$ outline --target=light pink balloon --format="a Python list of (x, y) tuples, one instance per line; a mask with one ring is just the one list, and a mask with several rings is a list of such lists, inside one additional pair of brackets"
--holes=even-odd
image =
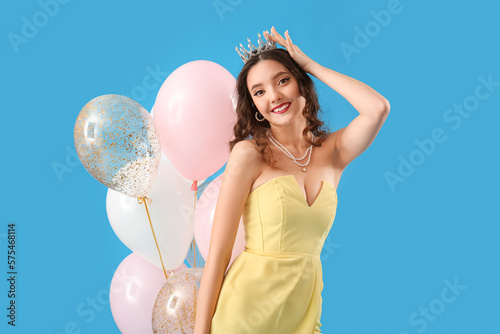
[(213, 62), (204, 60), (198, 60), (184, 64), (171, 73), (162, 85), (155, 100), (153, 117), (155, 126), (160, 133), (162, 150), (181, 175), (190, 180), (195, 181), (204, 179), (214, 174), (227, 162), (230, 152), (228, 142), (234, 138), (233, 128), (237, 118), (235, 112), (236, 101), (235, 94), (236, 79), (225, 68)]
[[(165, 275), (163, 271), (135, 253), (130, 253), (120, 264), (115, 272), (111, 282), (110, 293), (110, 306), (114, 320), (121, 333), (126, 334), (142, 334), (153, 333), (152, 326), (152, 313), (155, 300), (158, 293), (166, 281)], [(188, 268), (184, 263), (173, 271), (177, 272)], [(167, 271), (167, 275), (174, 274)]]
[[(194, 230), (195, 240), (202, 256), (206, 260), (208, 255), (210, 243), (211, 234), (215, 212), (216, 205), (222, 180), (222, 174), (217, 177), (206, 187), (196, 204), (194, 222)], [(244, 250), (246, 243), (243, 221), (240, 218), (230, 261), (227, 270), (238, 255)]]

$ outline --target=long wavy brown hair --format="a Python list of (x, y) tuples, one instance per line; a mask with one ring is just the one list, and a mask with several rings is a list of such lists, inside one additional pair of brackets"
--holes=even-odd
[[(267, 129), (271, 127), (267, 119), (261, 122), (256, 120), (255, 115), (258, 110), (254, 104), (251, 95), (247, 86), (247, 78), (249, 71), (254, 65), (263, 60), (274, 60), (279, 62), (285, 66), (292, 74), (296, 78), (301, 94), (306, 100), (306, 104), (303, 110), (303, 114), (307, 121), (307, 125), (303, 132), (303, 135), (306, 141), (316, 147), (320, 147), (322, 143), (330, 133), (328, 127), (318, 117), (318, 112), (321, 111), (316, 92), (314, 83), (307, 73), (297, 64), (285, 49), (273, 49), (251, 57), (245, 64), (238, 76), (236, 85), (237, 101), (236, 111), (237, 117), (237, 121), (233, 129), (234, 139), (228, 143), (231, 152), (237, 142), (245, 140), (251, 135), (255, 141), (262, 155), (262, 160), (267, 164), (274, 167), (276, 161), (272, 159), (272, 152), (268, 148), (269, 144), (265, 138)], [(311, 131), (316, 138), (316, 142), (312, 142), (307, 135)], [(326, 126), (326, 130), (321, 129)]]

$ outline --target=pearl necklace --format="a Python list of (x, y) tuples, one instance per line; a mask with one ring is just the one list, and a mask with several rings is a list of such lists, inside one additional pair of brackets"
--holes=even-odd
[[(292, 159), (295, 163), (302, 167), (302, 171), (305, 172), (307, 171), (306, 166), (309, 164), (311, 156), (312, 150), (312, 144), (307, 148), (306, 152), (303, 157), (299, 159), (294, 157), (284, 146), (275, 139), (270, 130), (269, 129), (266, 133), (271, 142), (277, 147), (287, 156)], [(303, 160), (306, 156), (309, 152), (309, 157), (306, 163), (304, 165), (296, 161), (298, 160)], [(314, 143), (315, 141), (315, 137), (313, 133), (312, 136)]]

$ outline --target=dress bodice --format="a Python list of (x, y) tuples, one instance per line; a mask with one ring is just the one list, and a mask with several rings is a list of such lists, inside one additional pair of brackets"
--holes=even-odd
[(242, 217), (245, 230), (246, 250), (269, 252), (294, 252), (310, 254), (319, 257), (324, 243), (332, 225), (335, 217), (337, 205), (337, 195), (335, 187), (329, 181), (323, 180), (320, 191), (313, 203), (309, 206), (294, 175), (284, 175), (273, 178), (250, 192), (244, 208)]

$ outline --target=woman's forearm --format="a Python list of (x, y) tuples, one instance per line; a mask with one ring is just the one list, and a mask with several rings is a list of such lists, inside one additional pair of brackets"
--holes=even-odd
[(309, 73), (336, 91), (341, 95), (361, 114), (365, 114), (369, 116), (377, 116), (381, 113), (388, 111), (390, 107), (388, 100), (369, 86), (353, 78), (323, 66), (315, 62), (308, 69), (308, 73)]
[(217, 259), (214, 261), (209, 257), (205, 263), (197, 300), (196, 314), (194, 334), (210, 334), (211, 321), (214, 313), (222, 283), (228, 263)]

